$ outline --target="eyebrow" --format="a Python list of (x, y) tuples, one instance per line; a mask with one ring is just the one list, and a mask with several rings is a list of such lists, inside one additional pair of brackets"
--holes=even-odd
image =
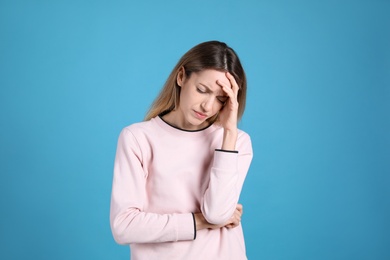
[[(211, 88), (206, 85), (202, 83), (198, 83), (207, 89), (207, 92), (212, 93), (213, 93), (215, 92), (211, 90)], [(221, 91), (219, 92), (217, 91), (216, 95), (218, 96), (222, 96), (224, 97), (228, 95), (221, 89)]]

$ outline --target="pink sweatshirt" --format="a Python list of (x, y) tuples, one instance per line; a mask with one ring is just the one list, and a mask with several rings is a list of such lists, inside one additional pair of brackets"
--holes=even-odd
[(218, 151), (222, 145), (223, 128), (214, 124), (207, 128), (199, 131), (185, 131), (169, 125), (158, 116), (151, 120), (131, 125), (123, 129), (119, 137), (114, 169), (111, 203), (110, 222), (113, 235), (118, 244), (130, 244), (131, 260), (158, 259), (232, 259), (237, 260), (246, 259), (244, 239), (241, 225), (234, 228), (207, 229), (195, 231), (195, 225), (192, 213), (202, 212), (207, 221), (214, 224), (224, 224), (232, 215), (238, 202), (243, 183), (252, 159), (252, 148), (249, 135), (239, 129), (236, 152)]

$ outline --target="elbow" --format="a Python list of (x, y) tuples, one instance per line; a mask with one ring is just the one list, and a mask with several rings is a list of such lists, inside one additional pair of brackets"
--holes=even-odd
[(220, 216), (206, 215), (204, 215), (205, 218), (208, 223), (215, 225), (223, 225), (227, 223), (229, 219), (230, 218), (225, 218)]
[(121, 245), (127, 245), (133, 242), (131, 237), (127, 234), (126, 235), (125, 229), (121, 227), (121, 225), (116, 224), (118, 223), (113, 223), (111, 227), (112, 234), (115, 241), (117, 243)]
[(140, 235), (140, 230), (136, 220), (139, 213), (139, 209), (135, 208), (127, 208), (123, 210), (114, 210), (111, 207), (110, 218), (110, 225), (112, 234), (115, 242), (121, 245), (127, 245), (139, 242), (140, 238), (139, 233)]
[(117, 235), (113, 233), (114, 240), (117, 244), (122, 245), (128, 245), (130, 244), (123, 236)]
[(124, 238), (113, 233), (114, 240), (117, 244), (122, 245), (128, 245), (131, 243), (126, 242), (128, 241), (124, 239)]
[(129, 245), (129, 244), (137, 242), (137, 238), (136, 233), (131, 224), (130, 223), (126, 223), (121, 217), (117, 217), (111, 221), (111, 229), (113, 237), (116, 243), (120, 244), (121, 245)]
[(230, 211), (222, 212), (215, 211), (206, 209), (203, 209), (202, 213), (203, 213), (205, 220), (209, 223), (215, 225), (223, 225), (227, 223), (231, 217), (233, 213), (234, 212), (230, 213)]
[(225, 204), (221, 203), (205, 203), (205, 201), (202, 205), (201, 210), (204, 217), (207, 222), (214, 225), (224, 225), (228, 223), (231, 219), (236, 209), (237, 202), (232, 203), (226, 202)]

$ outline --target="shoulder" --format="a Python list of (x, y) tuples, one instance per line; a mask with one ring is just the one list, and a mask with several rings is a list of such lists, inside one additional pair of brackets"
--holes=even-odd
[(136, 144), (141, 147), (146, 143), (151, 140), (155, 139), (156, 135), (157, 137), (159, 132), (156, 125), (153, 121), (153, 119), (150, 120), (141, 122), (134, 123), (123, 128), (120, 133), (119, 138), (120, 141), (127, 143), (132, 143)]
[(122, 131), (123, 132), (129, 132), (135, 136), (146, 134), (152, 132), (156, 132), (157, 130), (157, 126), (153, 119), (150, 120), (134, 123), (123, 128)]
[(143, 158), (149, 154), (150, 147), (152, 142), (155, 142), (158, 138), (158, 128), (155, 124), (152, 120), (145, 121), (131, 124), (123, 128), (119, 136), (118, 145), (127, 148), (125, 149), (130, 149), (136, 154)]

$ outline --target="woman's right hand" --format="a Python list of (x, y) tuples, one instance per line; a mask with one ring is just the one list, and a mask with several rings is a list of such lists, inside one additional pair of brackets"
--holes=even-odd
[(227, 228), (232, 228), (236, 227), (240, 224), (241, 220), (241, 217), (243, 213), (243, 206), (241, 204), (237, 204), (236, 209), (231, 218), (229, 219), (228, 223), (227, 223), (223, 226)]
[(241, 204), (237, 204), (236, 208), (233, 214), (229, 220), (224, 224), (220, 225), (211, 224), (207, 222), (202, 213), (194, 213), (196, 225), (196, 230), (207, 229), (215, 229), (225, 227), (231, 229), (229, 228), (234, 228), (238, 226), (239, 225), (241, 221), (241, 217), (243, 213), (243, 207)]

